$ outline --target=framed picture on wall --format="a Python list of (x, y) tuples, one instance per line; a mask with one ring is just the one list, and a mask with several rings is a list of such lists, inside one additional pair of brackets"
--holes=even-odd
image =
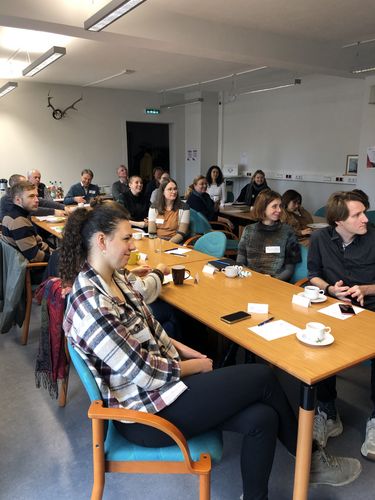
[(347, 155), (346, 166), (345, 175), (357, 175), (358, 167), (358, 155)]

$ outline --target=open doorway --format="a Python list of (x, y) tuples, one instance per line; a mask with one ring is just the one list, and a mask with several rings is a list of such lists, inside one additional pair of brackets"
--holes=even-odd
[(140, 175), (146, 183), (152, 178), (152, 170), (156, 167), (160, 167), (168, 171), (170, 166), (169, 139), (169, 124), (159, 124), (140, 122), (130, 122), (126, 122), (127, 136), (128, 163), (129, 175)]

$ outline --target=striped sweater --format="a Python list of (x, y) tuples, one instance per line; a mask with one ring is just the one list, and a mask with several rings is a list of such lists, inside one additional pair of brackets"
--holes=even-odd
[(46, 244), (37, 233), (32, 223), (28, 217), (29, 213), (23, 208), (13, 203), (9, 210), (4, 216), (2, 222), (2, 239), (6, 242), (20, 251), (26, 259), (32, 262), (39, 262), (48, 261), (51, 251), (47, 243)]

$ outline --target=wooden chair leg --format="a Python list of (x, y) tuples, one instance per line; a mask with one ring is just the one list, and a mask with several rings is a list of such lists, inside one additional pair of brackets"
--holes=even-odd
[(104, 448), (104, 421), (96, 419), (92, 419), (93, 448), (93, 476), (94, 474), (92, 492), (91, 496), (91, 500), (102, 500), (103, 493), (104, 489), (105, 479), (105, 471)]
[(209, 474), (201, 474), (199, 477), (199, 500), (210, 500), (210, 472), (207, 473)]
[(29, 269), (26, 269), (25, 287), (26, 297), (26, 305), (25, 318), (23, 323), (22, 330), (21, 344), (26, 345), (28, 341), (28, 337), (29, 331), (32, 302), (31, 274)]

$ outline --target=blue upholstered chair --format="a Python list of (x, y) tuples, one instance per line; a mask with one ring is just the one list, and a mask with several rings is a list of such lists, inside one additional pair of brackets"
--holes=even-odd
[(370, 223), (375, 224), (375, 210), (368, 210), (370, 211), (366, 211), (366, 215)]
[(315, 211), (314, 215), (320, 217), (325, 217), (326, 213), (326, 206), (322, 206), (324, 207), (321, 207)]
[(194, 245), (194, 249), (203, 253), (219, 258), (225, 255), (227, 239), (224, 233), (217, 231), (213, 231), (203, 235), (198, 239)]
[[(222, 451), (222, 436), (220, 431), (210, 431), (186, 441), (181, 432), (172, 424), (159, 416), (133, 410), (108, 408), (104, 407), (102, 398), (95, 379), (87, 365), (68, 341), (68, 350), (73, 364), (89, 396), (91, 403), (88, 412), (88, 416), (92, 421), (93, 443), (93, 459), (94, 479), (91, 500), (102, 500), (106, 472), (151, 473), (166, 473), (194, 474), (199, 476), (200, 500), (210, 500), (210, 481), (211, 461), (216, 462), (221, 459)], [(161, 448), (149, 448), (136, 445), (128, 441), (118, 432), (113, 424), (113, 420), (125, 420), (151, 426), (167, 434), (175, 441), (177, 445)], [(108, 425), (103, 425), (106, 420)]]
[(308, 274), (307, 265), (308, 249), (306, 246), (299, 244), (302, 259), (300, 263), (296, 264), (293, 275), (292, 276), (290, 280), (291, 283), (295, 284), (301, 280), (306, 279)]
[(211, 232), (216, 229), (225, 234), (227, 238), (226, 245), (225, 255), (232, 256), (236, 254), (238, 249), (238, 237), (233, 233), (225, 229), (229, 227), (222, 223), (218, 222), (211, 223), (216, 225), (214, 229), (208, 220), (201, 213), (194, 210), (195, 209), (190, 209), (190, 233), (191, 237), (183, 244), (188, 245), (197, 239), (196, 236), (205, 234)]

